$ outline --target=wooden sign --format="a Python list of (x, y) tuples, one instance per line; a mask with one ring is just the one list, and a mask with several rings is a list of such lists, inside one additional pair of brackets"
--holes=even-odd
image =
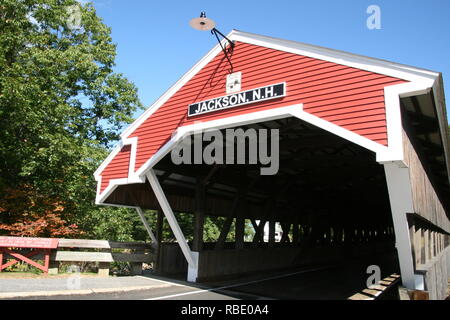
[(0, 247), (13, 248), (30, 248), (49, 249), (53, 249), (57, 248), (58, 244), (58, 239), (46, 238), (19, 237), (0, 236)]
[(237, 93), (204, 101), (191, 104), (188, 107), (188, 116), (194, 116), (206, 113), (235, 107), (258, 102), (284, 97), (286, 94), (286, 83), (279, 83), (271, 85)]

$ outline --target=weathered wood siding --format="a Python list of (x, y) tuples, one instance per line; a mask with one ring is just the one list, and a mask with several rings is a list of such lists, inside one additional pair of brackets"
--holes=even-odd
[(428, 264), (419, 266), (417, 272), (424, 275), (425, 290), (428, 291), (430, 300), (443, 300), (447, 298), (448, 294), (448, 277), (450, 274), (450, 248), (448, 247), (437, 256), (431, 260)]
[(207, 281), (230, 277), (253, 272), (258, 272), (310, 265), (317, 265), (331, 263), (336, 263), (344, 258), (358, 258), (370, 256), (373, 258), (382, 253), (387, 256), (394, 252), (392, 242), (379, 242), (377, 243), (364, 243), (348, 245), (340, 245), (320, 247), (316, 247), (309, 250), (305, 250), (299, 247), (291, 247), (278, 243), (273, 248), (251, 248), (237, 249), (215, 250), (205, 250), (200, 252), (199, 259), (199, 271), (198, 275), (199, 281)]
[(414, 148), (408, 136), (404, 130), (403, 133), (403, 139), (404, 159), (406, 164), (409, 168), (412, 190), (412, 194), (414, 209), (415, 213), (421, 216), (435, 225), (448, 232), (450, 232), (450, 222), (442, 205), (438, 197)]

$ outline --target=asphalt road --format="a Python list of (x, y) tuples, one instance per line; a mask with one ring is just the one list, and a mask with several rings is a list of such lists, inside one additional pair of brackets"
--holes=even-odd
[[(366, 270), (368, 263), (357, 263), (328, 267), (313, 267), (300, 270), (287, 270), (283, 272), (254, 276), (232, 281), (194, 285), (183, 281), (174, 281), (166, 279), (170, 285), (158, 288), (125, 292), (105, 293), (96, 293), (85, 295), (63, 295), (47, 297), (28, 297), (22, 299), (57, 300), (63, 299), (78, 300), (113, 300), (117, 299), (124, 300), (246, 300), (263, 300), (267, 299), (296, 300), (344, 300), (351, 295), (365, 288), (367, 276)], [(387, 261), (380, 265), (383, 277), (397, 271), (392, 269), (392, 264)], [(160, 278), (161, 283), (168, 283)]]

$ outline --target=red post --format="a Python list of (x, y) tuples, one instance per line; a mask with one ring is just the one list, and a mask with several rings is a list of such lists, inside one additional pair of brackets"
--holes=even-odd
[(44, 269), (45, 274), (48, 274), (49, 264), (50, 258), (50, 254), (51, 250), (50, 249), (46, 249), (45, 252), (45, 263), (44, 267), (45, 271)]
[(0, 247), (0, 272), (2, 272), (3, 260), (3, 251)]

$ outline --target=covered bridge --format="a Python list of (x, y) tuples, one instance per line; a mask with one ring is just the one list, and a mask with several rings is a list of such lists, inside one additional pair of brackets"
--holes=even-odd
[[(224, 40), (233, 70), (234, 83), (227, 82), (231, 66), (219, 44), (208, 53), (122, 133), (120, 142), (94, 174), (98, 183), (96, 202), (100, 204), (135, 208), (142, 217), (142, 209), (156, 209), (166, 217), (179, 245), (176, 249), (183, 258), (181, 265), (186, 267), (188, 280), (193, 281), (312, 263), (323, 263), (364, 254), (394, 254), (398, 260), (403, 283), (407, 288), (428, 290), (433, 298), (444, 298), (450, 263), (449, 239), (450, 225), (450, 200), (448, 128), (441, 73), (306, 44), (233, 30), (227, 37), (234, 43), (233, 48)], [(278, 172), (273, 175), (261, 175), (261, 164), (174, 164), (170, 152), (189, 136), (201, 135), (212, 129), (224, 131), (228, 128), (278, 129), (279, 155)], [(217, 243), (202, 243), (204, 215), (227, 217)], [(177, 212), (192, 213), (195, 234), (192, 243), (187, 242), (177, 222)], [(243, 240), (246, 221), (252, 223), (256, 232), (251, 242)], [(225, 239), (233, 220), (235, 224), (235, 243), (226, 243)], [(275, 222), (280, 223), (285, 234), (280, 242), (275, 242)], [(176, 266), (175, 255), (166, 255), (165, 267)], [(269, 239), (265, 243), (262, 234), (265, 222), (269, 223)], [(254, 99), (238, 101), (240, 92), (256, 95)], [(158, 241), (147, 224), (152, 241)]]

